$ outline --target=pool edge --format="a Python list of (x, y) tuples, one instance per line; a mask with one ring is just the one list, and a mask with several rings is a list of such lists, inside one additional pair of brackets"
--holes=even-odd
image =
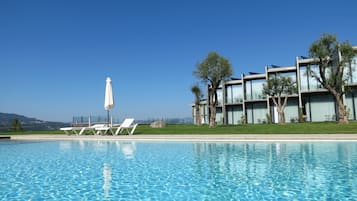
[(111, 136), (89, 135), (83, 135), (79, 136), (75, 135), (42, 135), (10, 135), (11, 140), (104, 140), (147, 141), (198, 141), (203, 142), (207, 141), (232, 142), (238, 141), (265, 142), (273, 142), (277, 141), (281, 142), (288, 141), (351, 141), (357, 141), (357, 134), (277, 134), (273, 135), (269, 134), (251, 134), (243, 135), (241, 134), (237, 135), (229, 134), (213, 135), (209, 134), (195, 135), (182, 134), (178, 135), (129, 135)]

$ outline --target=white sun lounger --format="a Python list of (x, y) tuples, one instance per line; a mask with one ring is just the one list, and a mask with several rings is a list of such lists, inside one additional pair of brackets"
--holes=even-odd
[(59, 129), (62, 131), (64, 131), (64, 133), (69, 135), (73, 134), (80, 135), (83, 133), (84, 129), (84, 127), (64, 127)]
[(96, 124), (89, 127), (87, 127), (86, 126), (85, 131), (91, 132), (90, 133), (95, 135), (96, 134), (101, 134), (96, 130), (100, 128), (106, 127), (106, 124)]
[(118, 135), (122, 130), (126, 130), (128, 134), (132, 135), (134, 132), (138, 124), (134, 124), (134, 119), (132, 118), (128, 118), (124, 120), (122, 124), (119, 125), (121, 126), (106, 126), (94, 129), (97, 131), (97, 134), (108, 134), (108, 132), (113, 135)]
[(97, 128), (100, 128), (105, 127), (105, 124), (94, 124), (94, 125), (86, 127), (67, 127), (61, 128), (59, 129), (65, 132), (65, 133), (70, 135), (71, 134), (81, 135), (85, 132), (88, 131), (86, 132), (91, 132), (93, 134), (97, 134), (96, 131)]
[(120, 134), (122, 130), (126, 130), (129, 135), (135, 134), (134, 133), (136, 128), (138, 124), (134, 123), (134, 119), (132, 118), (128, 118), (124, 120), (122, 124), (118, 127), (115, 133), (115, 135), (116, 135)]
[(114, 130), (118, 128), (119, 125), (115, 125), (113, 126), (103, 125), (105, 126), (95, 128), (96, 134), (105, 135), (109, 133), (113, 135), (114, 135)]

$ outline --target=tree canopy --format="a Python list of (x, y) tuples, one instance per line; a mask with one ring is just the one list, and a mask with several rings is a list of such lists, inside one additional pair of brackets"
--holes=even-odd
[(297, 92), (297, 88), (296, 83), (290, 78), (292, 77), (283, 77), (277, 76), (271, 78), (267, 80), (267, 83), (263, 85), (263, 93), (271, 97), (275, 106), (277, 107), (277, 111), (279, 115), (279, 123), (283, 124), (284, 122), (285, 124), (285, 115), (284, 111), (287, 104), (288, 96)]
[(217, 100), (217, 89), (221, 83), (223, 81), (230, 77), (233, 73), (231, 65), (229, 60), (215, 52), (210, 52), (204, 60), (198, 64), (196, 69), (193, 73), (196, 77), (203, 80), (204, 82), (209, 84), (208, 100), (210, 107), (210, 119), (209, 123), (210, 127), (214, 127), (215, 125), (216, 110)]
[(319, 66), (319, 73), (315, 73), (314, 71), (310, 71), (311, 75), (325, 88), (334, 96), (338, 109), (339, 123), (348, 123), (348, 119), (346, 109), (342, 97), (344, 93), (344, 87), (349, 76), (345, 76), (345, 68), (350, 65), (352, 60), (356, 53), (351, 46), (348, 41), (338, 42), (336, 35), (328, 34), (323, 34), (320, 39), (312, 43), (310, 47), (309, 52), (310, 56), (316, 59)]
[(197, 66), (197, 70), (193, 72), (195, 76), (207, 82), (213, 86), (211, 87), (218, 88), (220, 82), (231, 76), (233, 73), (231, 65), (229, 61), (224, 57), (215, 52), (210, 52), (206, 58), (200, 63)]

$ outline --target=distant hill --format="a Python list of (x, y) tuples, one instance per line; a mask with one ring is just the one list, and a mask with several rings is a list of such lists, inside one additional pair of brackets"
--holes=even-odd
[(57, 122), (53, 122), (45, 121), (34, 118), (30, 118), (22, 115), (5, 113), (0, 113), (0, 131), (9, 131), (12, 123), (14, 119), (18, 119), (20, 121), (22, 128), (26, 131), (30, 131), (51, 130), (56, 130), (60, 128), (61, 127), (69, 126), (69, 123)]
[(30, 118), (22, 115), (14, 114), (4, 113), (0, 113), (0, 122), (3, 123), (9, 123), (9, 124), (14, 120), (12, 119), (17, 119), (23, 123), (28, 123), (32, 122), (41, 121), (34, 118)]

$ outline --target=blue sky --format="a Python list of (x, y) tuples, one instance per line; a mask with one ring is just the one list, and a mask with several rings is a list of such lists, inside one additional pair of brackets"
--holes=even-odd
[(182, 117), (190, 117), (193, 98), (189, 87), (200, 81), (192, 75), (197, 63), (203, 60), (210, 51), (216, 51), (230, 60), (236, 77), (251, 71), (263, 72), (265, 65), (272, 64), (286, 66), (294, 65), (295, 56), (308, 55), (309, 45), (324, 33), (335, 33), (340, 41), (349, 40), (351, 44), (357, 45), (357, 0), (332, 1), (328, 0), (257, 1), (225, 0), (218, 1), (204, 0), (193, 1), (183, 0), (141, 0), (115, 0), (109, 1), (83, 0), (41, 0), (0, 0), (0, 67), (1, 71), (0, 88), (1, 92), (0, 105), (0, 112), (15, 113), (46, 120), (57, 121), (71, 121), (73, 115), (105, 115), (104, 104), (105, 76), (111, 76), (116, 105), (111, 114), (118, 118), (133, 117), (137, 119)]

